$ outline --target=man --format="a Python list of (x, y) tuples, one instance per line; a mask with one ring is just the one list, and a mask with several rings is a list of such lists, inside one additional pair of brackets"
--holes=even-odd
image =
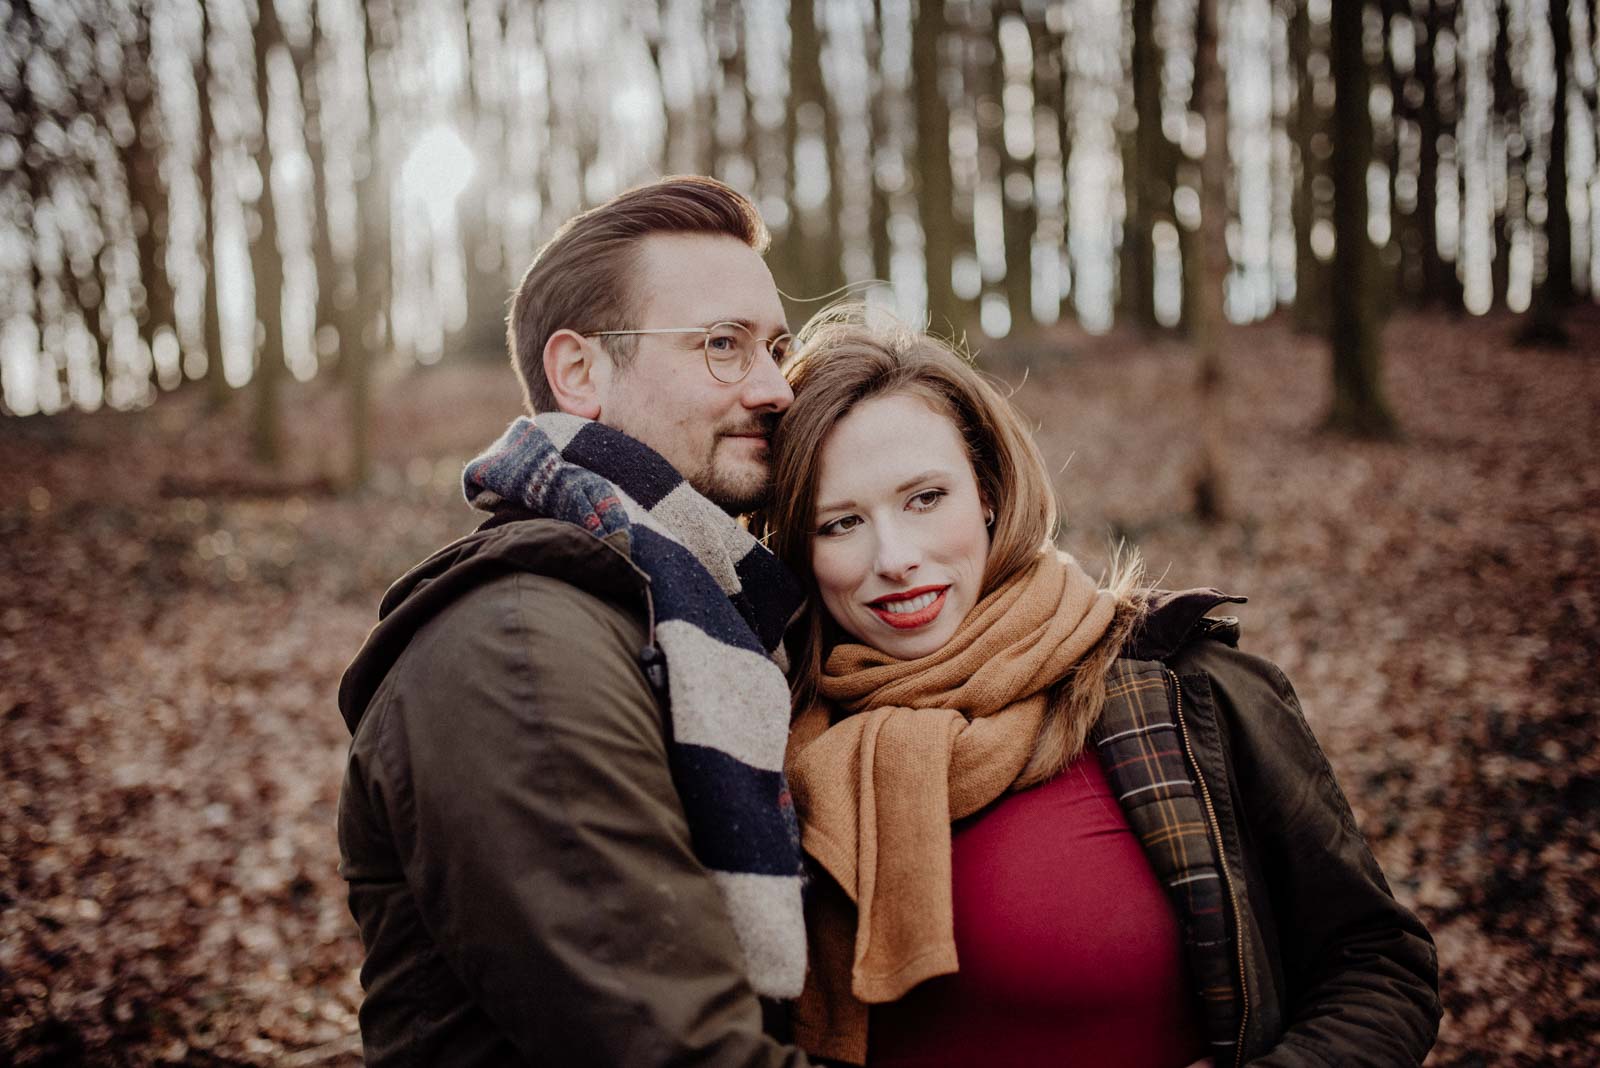
[(386, 594), (376, 627), (341, 683), (340, 705), (354, 736), (338, 814), (342, 867), (366, 951), (361, 1023), (367, 1064), (805, 1065), (805, 1057), (767, 1034), (805, 977), (798, 848), (781, 766), (789, 712), (778, 643), (800, 600), (796, 584), (732, 517), (760, 504), (768, 486), (770, 430), (793, 398), (778, 366), (790, 345), (782, 305), (762, 257), (767, 232), (748, 200), (712, 179), (674, 178), (629, 192), (568, 222), (540, 252), (517, 291), (510, 316), (509, 345), (533, 420), (519, 419), (465, 474), (468, 497), (492, 516), (480, 529), (418, 565)]

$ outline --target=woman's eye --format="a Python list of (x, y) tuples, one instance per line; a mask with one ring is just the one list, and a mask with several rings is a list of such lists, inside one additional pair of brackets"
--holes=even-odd
[(859, 517), (852, 515), (845, 515), (837, 518), (821, 525), (818, 531), (818, 535), (823, 537), (836, 536), (846, 533), (858, 526), (861, 521)]
[(931, 489), (920, 492), (911, 498), (910, 507), (917, 511), (926, 511), (935, 507), (941, 498), (946, 495), (944, 490)]

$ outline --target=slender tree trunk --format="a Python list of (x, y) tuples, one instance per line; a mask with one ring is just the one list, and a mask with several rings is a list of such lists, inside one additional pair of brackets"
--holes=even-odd
[(257, 460), (276, 466), (282, 462), (283, 440), (279, 395), (284, 367), (283, 296), (283, 260), (277, 244), (276, 206), (272, 185), (273, 156), (270, 133), (269, 57), (283, 39), (272, 0), (259, 0), (254, 42), (256, 89), (261, 126), (255, 161), (261, 176), (261, 194), (256, 206), (257, 230), (252, 248), (255, 312), (261, 339), (255, 368), (253, 416), (251, 434), (253, 454)]
[(1424, 305), (1437, 302), (1453, 310), (1461, 310), (1461, 291), (1453, 263), (1444, 259), (1439, 250), (1437, 222), (1439, 169), (1439, 142), (1448, 122), (1453, 126), (1453, 93), (1451, 113), (1446, 112), (1439, 85), (1435, 52), (1442, 21), (1440, 0), (1421, 0), (1424, 14), (1419, 26), (1415, 74), (1422, 87), (1422, 102), (1418, 114), (1420, 140), (1417, 213), (1421, 253), (1421, 298)]
[(1296, 72), (1295, 106), (1292, 135), (1299, 171), (1294, 187), (1292, 214), (1296, 242), (1294, 319), (1297, 329), (1320, 334), (1327, 327), (1327, 268), (1315, 254), (1312, 234), (1319, 217), (1317, 194), (1319, 176), (1325, 175), (1326, 168), (1319, 150), (1324, 123), (1316, 98), (1316, 86), (1311, 61), (1315, 48), (1308, 0), (1299, 0), (1295, 3), (1289, 26), (1289, 48), (1292, 65)]
[(1415, 58), (1410, 72), (1402, 70), (1392, 47), (1397, 28), (1403, 24), (1415, 31), (1416, 22), (1408, 6), (1394, 5), (1385, 8), (1383, 60), (1391, 95), (1391, 119), (1384, 143), (1387, 167), (1391, 226), (1390, 247), (1387, 258), (1395, 284), (1391, 287), (1390, 298), (1391, 307), (1403, 299), (1414, 304), (1420, 303), (1421, 289), (1420, 237), (1415, 203), (1408, 211), (1402, 207), (1400, 191), (1404, 179), (1401, 149), (1403, 133), (1417, 119), (1406, 89), (1415, 73)]
[[(351, 286), (333, 248), (328, 211), (327, 152), (328, 124), (322, 97), (320, 73), (324, 58), (320, 3), (310, 2), (310, 34), (303, 49), (297, 49), (294, 58), (305, 110), (305, 136), (311, 181), (311, 196), (313, 216), (312, 252), (317, 292), (313, 326), (318, 335), (319, 357), (322, 349), (321, 333), (328, 329), (339, 335), (341, 322), (340, 308), (353, 300)], [(340, 345), (331, 348), (336, 360)]]
[(1503, 153), (1507, 172), (1504, 204), (1498, 205), (1496, 222), (1492, 230), (1495, 239), (1491, 264), (1492, 306), (1506, 306), (1510, 279), (1509, 260), (1515, 237), (1523, 223), (1525, 152), (1512, 152), (1510, 143), (1513, 133), (1520, 133), (1522, 101), (1514, 76), (1511, 57), (1510, 0), (1500, 0), (1497, 4), (1497, 29), (1495, 37), (1493, 65), (1493, 107), (1490, 122), (1498, 134), (1491, 142), (1491, 146), (1498, 145)]
[(1571, 49), (1569, 0), (1549, 0), (1549, 15), (1552, 35), (1555, 70), (1555, 84), (1546, 189), (1548, 211), (1544, 228), (1545, 242), (1545, 268), (1543, 278), (1536, 278), (1528, 320), (1519, 338), (1522, 343), (1564, 346), (1569, 340), (1562, 323), (1562, 312), (1572, 301), (1574, 296), (1571, 261), (1571, 224), (1567, 206), (1566, 140), (1568, 68)]
[[(1066, 29), (1053, 41), (1056, 63), (1057, 135), (1060, 148), (1060, 164), (1062, 177), (1060, 210), (1064, 245), (1070, 245), (1072, 193), (1071, 169), (1074, 126), (1072, 116), (1073, 95), (1070, 91), (1069, 63), (1066, 57), (1068, 45)], [(1067, 292), (1061, 299), (1061, 316), (1071, 322), (1077, 319), (1075, 300), (1071, 291), (1076, 288), (1075, 265), (1071, 257), (1069, 248), (1063, 248), (1062, 255), (1064, 265), (1069, 274)]]
[[(1038, 153), (1032, 137), (1032, 105), (1028, 109), (1027, 118), (1030, 128), (1029, 151), (1025, 156), (1017, 153), (1003, 129), (1009, 118), (1004, 96), (1014, 84), (1026, 89), (1030, 100), (1033, 93), (1031, 73), (1034, 28), (1023, 21), (1022, 5), (1013, 0), (997, 6), (991, 39), (996, 55), (996, 70), (1001, 72), (1000, 95), (996, 102), (1003, 110), (1000, 142), (1002, 211), (1005, 260), (1005, 293), (1014, 332), (1033, 325), (1033, 244), (1039, 225), (1034, 174)], [(1027, 28), (1029, 35), (1029, 78), (1024, 82), (1016, 82), (1012, 71), (1007, 71), (1001, 54), (999, 32), (1003, 17), (1015, 18)]]
[[(797, 297), (814, 298), (835, 291), (844, 283), (839, 219), (842, 207), (839, 170), (837, 121), (822, 74), (821, 57), (822, 43), (814, 0), (791, 0), (789, 10), (791, 40), (788, 146), (791, 169), (787, 190), (792, 227), (786, 240), (798, 244), (794, 252), (799, 271), (790, 289)], [(807, 176), (802, 169), (817, 162), (808, 154), (820, 145), (828, 189), (823, 205), (810, 206), (801, 200), (801, 184)]]
[(912, 80), (916, 114), (917, 203), (923, 238), (929, 326), (935, 333), (960, 336), (965, 327), (965, 315), (951, 283), (956, 239), (952, 228), (953, 190), (949, 144), (949, 107), (939, 81), (946, 25), (944, 0), (925, 0), (917, 6), (914, 16), (912, 48)]
[(1331, 171), (1334, 185), (1335, 275), (1339, 283), (1331, 287), (1331, 324), (1333, 400), (1328, 422), (1332, 429), (1369, 436), (1392, 436), (1396, 427), (1381, 393), (1379, 340), (1373, 290), (1373, 253), (1367, 233), (1366, 173), (1372, 142), (1368, 96), (1368, 71), (1362, 44), (1362, 3), (1335, 3), (1332, 10), (1331, 62), (1335, 83)]
[(127, 181), (143, 299), (138, 310), (141, 337), (152, 347), (160, 330), (170, 330), (174, 321), (174, 290), (166, 268), (168, 221), (168, 191), (161, 177), (162, 138), (150, 59), (149, 22), (143, 10), (135, 10), (136, 36), (124, 46), (123, 93), (132, 132), (127, 144), (119, 146), (119, 156)]
[(209, 405), (215, 410), (230, 400), (231, 388), (226, 379), (218, 291), (217, 252), (215, 230), (215, 176), (216, 132), (211, 107), (212, 95), (210, 52), (211, 31), (206, 5), (200, 4), (200, 51), (195, 77), (198, 98), (199, 146), (196, 164), (200, 188), (199, 233), (200, 252), (205, 272), (205, 283), (202, 300), (203, 340), (207, 358), (205, 375)]
[[(1036, 133), (1046, 132), (1036, 153), (1036, 188), (1055, 179), (1048, 169), (1060, 167), (1059, 202), (1052, 210), (1051, 216), (1041, 220), (1040, 239), (1054, 246), (1056, 256), (1065, 264), (1067, 225), (1066, 210), (1067, 206), (1065, 161), (1068, 146), (1061, 140), (1065, 133), (1065, 85), (1061, 59), (1062, 35), (1053, 25), (1049, 13), (1030, 10), (1029, 17), (1033, 43), (1034, 124)], [(1059, 315), (1064, 312), (1059, 299), (1053, 297)], [(1046, 145), (1052, 149), (1047, 157), (1043, 150)]]
[(357, 184), (356, 197), (359, 215), (358, 300), (362, 328), (346, 350), (351, 360), (346, 379), (350, 439), (349, 482), (354, 488), (365, 484), (371, 470), (372, 369), (389, 344), (391, 300), (389, 174), (383, 153), (377, 97), (382, 76), (377, 63), (387, 44), (377, 39), (373, 3), (363, 4), (367, 121), (364, 170)]
[[(496, 217), (501, 196), (499, 159), (507, 128), (505, 112), (498, 100), (490, 100), (480, 93), (477, 77), (467, 77), (468, 94), (458, 124), (468, 140), (477, 163), (473, 183), (457, 198), (456, 209), (466, 290), (465, 318), (454, 341), (456, 348), (475, 355), (503, 353), (509, 288)], [(504, 48), (503, 32), (493, 41), (484, 35), (499, 28), (486, 20), (474, 20), (463, 10), (463, 34), (468, 43), (467, 70), (475, 72), (492, 61), (480, 52), (490, 48)]]
[[(1161, 127), (1161, 58), (1155, 37), (1155, 3), (1135, 2), (1132, 13), (1131, 72), (1135, 128), (1124, 136), (1124, 165), (1123, 184), (1127, 207), (1121, 260), (1120, 293), (1122, 311), (1137, 328), (1148, 333), (1157, 329), (1154, 296), (1154, 227), (1162, 202), (1163, 172), (1167, 154), (1163, 149), (1166, 140)], [(1165, 196), (1170, 203), (1170, 189)]]
[(1218, 521), (1226, 511), (1222, 464), (1221, 397), (1225, 374), (1221, 339), (1225, 321), (1225, 281), (1230, 268), (1225, 236), (1228, 216), (1228, 130), (1225, 77), (1220, 62), (1220, 0), (1200, 0), (1196, 22), (1195, 96), (1205, 123), (1205, 153), (1201, 161), (1201, 210), (1199, 272), (1193, 290), (1197, 298), (1192, 313), (1193, 335), (1196, 345), (1200, 446), (1193, 481), (1194, 513), (1201, 521)]
[(1548, 240), (1546, 290), (1551, 301), (1558, 308), (1567, 307), (1574, 298), (1572, 263), (1571, 221), (1568, 209), (1567, 142), (1569, 69), (1571, 58), (1571, 17), (1568, 0), (1548, 0), (1555, 67), (1555, 82), (1547, 180), (1548, 213), (1545, 228)]

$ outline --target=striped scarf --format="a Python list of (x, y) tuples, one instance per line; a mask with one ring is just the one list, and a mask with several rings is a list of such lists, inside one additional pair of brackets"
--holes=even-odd
[(666, 663), (666, 722), (670, 770), (684, 807), (696, 854), (722, 893), (756, 993), (772, 998), (794, 998), (803, 986), (806, 954), (797, 823), (782, 769), (790, 714), (781, 638), (802, 604), (801, 587), (772, 554), (729, 516), (692, 488), (657, 452), (615, 429), (563, 413), (541, 413), (536, 421), (520, 418), (464, 471), (464, 491), (473, 506), (490, 512), (507, 505), (581, 526), (598, 537), (625, 533), (633, 562), (648, 576), (658, 648)]

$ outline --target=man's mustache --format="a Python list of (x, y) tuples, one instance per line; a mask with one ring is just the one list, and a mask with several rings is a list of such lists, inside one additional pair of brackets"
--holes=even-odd
[(761, 416), (750, 422), (737, 427), (727, 428), (720, 432), (721, 436), (742, 436), (759, 435), (771, 439), (776, 429), (779, 418), (778, 413), (774, 413)]

